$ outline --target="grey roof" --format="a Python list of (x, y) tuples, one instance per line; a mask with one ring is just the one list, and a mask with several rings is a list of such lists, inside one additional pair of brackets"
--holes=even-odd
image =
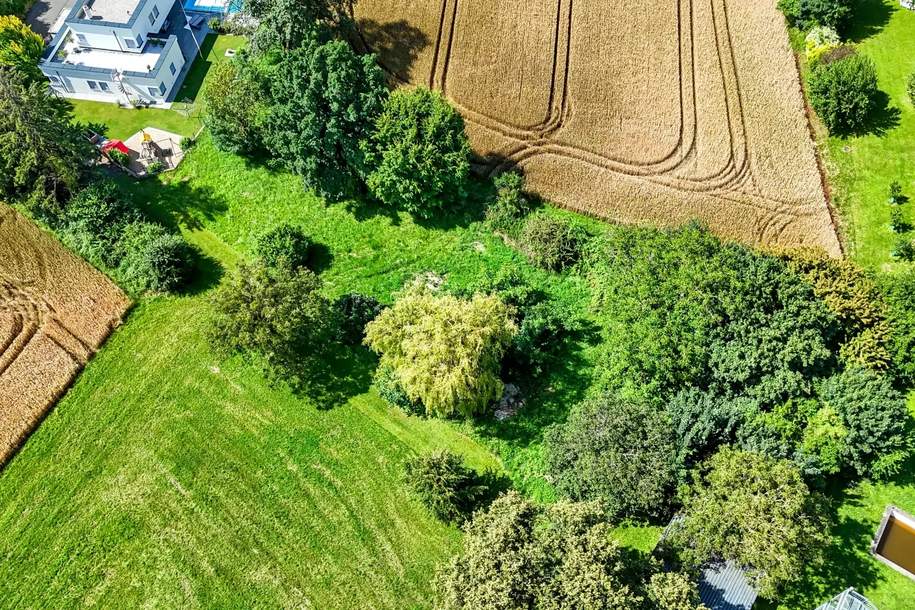
[(756, 600), (758, 593), (747, 578), (746, 571), (732, 561), (708, 564), (704, 567), (698, 584), (700, 597), (703, 604), (711, 610), (751, 610)]
[(852, 588), (848, 588), (831, 600), (818, 607), (817, 610), (877, 610), (875, 606), (864, 596), (859, 593)]

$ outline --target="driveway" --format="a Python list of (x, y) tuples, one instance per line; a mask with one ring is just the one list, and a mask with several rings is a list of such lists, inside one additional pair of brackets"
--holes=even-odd
[(46, 40), (48, 40), (53, 29), (62, 13), (72, 5), (72, 0), (37, 0), (27, 14), (26, 21), (36, 33)]

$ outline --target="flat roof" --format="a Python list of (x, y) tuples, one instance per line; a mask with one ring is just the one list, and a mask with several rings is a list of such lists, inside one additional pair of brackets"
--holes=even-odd
[(142, 0), (90, 0), (84, 5), (85, 13), (85, 19), (102, 21), (114, 23), (128, 23)]
[(143, 52), (133, 53), (94, 49), (81, 49), (75, 38), (69, 37), (60, 48), (65, 52), (65, 56), (61, 61), (65, 64), (98, 68), (109, 70), (119, 70), (123, 72), (138, 72), (145, 73), (149, 72), (155, 67), (164, 48), (163, 46), (156, 46), (147, 43)]

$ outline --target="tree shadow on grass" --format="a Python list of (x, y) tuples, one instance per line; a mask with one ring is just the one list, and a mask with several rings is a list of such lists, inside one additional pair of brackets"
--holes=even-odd
[(901, 110), (889, 104), (890, 100), (889, 95), (882, 91), (878, 91), (874, 101), (874, 106), (861, 127), (850, 130), (836, 130), (835, 135), (844, 138), (854, 136), (875, 135), (879, 137), (884, 135), (899, 125), (901, 118)]
[[(780, 606), (791, 608), (815, 608), (851, 586), (860, 591), (875, 588), (883, 579), (877, 562), (868, 552), (878, 525), (877, 521), (864, 521), (849, 517), (839, 517), (837, 510), (841, 503), (837, 497), (831, 503), (828, 513), (830, 522), (834, 524), (830, 541), (824, 550), (825, 560), (820, 564), (808, 564), (799, 581), (787, 587), (780, 595), (779, 603), (769, 600), (762, 600), (755, 606), (761, 610), (772, 610)], [(844, 503), (854, 505), (856, 500), (853, 493), (844, 498)]]
[(344, 404), (351, 398), (367, 392), (371, 384), (373, 373), (377, 365), (377, 357), (369, 350), (360, 346), (348, 346), (338, 342), (332, 342), (320, 347), (317, 352), (282, 371), (277, 371), (296, 396), (309, 398), (319, 410), (329, 410)]
[(511, 380), (521, 389), (526, 405), (512, 418), (502, 421), (492, 418), (475, 422), (475, 429), (482, 437), (496, 439), (521, 447), (528, 446), (541, 440), (546, 429), (550, 426), (565, 421), (571, 407), (584, 398), (591, 383), (591, 364), (584, 356), (584, 351), (598, 340), (599, 335), (597, 327), (589, 323), (580, 330), (563, 339), (544, 367), (545, 375), (531, 375), (524, 379)]
[(855, 5), (853, 17), (847, 29), (847, 38), (851, 41), (857, 43), (877, 34), (890, 22), (894, 9), (884, 0), (858, 0)]
[[(824, 515), (833, 526), (829, 545), (824, 549), (825, 561), (821, 564), (807, 566), (800, 580), (784, 590), (779, 600), (782, 607), (797, 608), (814, 608), (851, 586), (860, 591), (876, 588), (885, 578), (878, 562), (870, 553), (870, 548), (878, 528), (882, 513), (875, 515), (870, 520), (838, 515), (842, 506), (854, 508), (862, 506), (861, 492), (855, 485), (855, 479), (836, 479), (827, 488)], [(914, 453), (888, 482), (900, 486), (909, 486), (915, 484), (915, 455)], [(772, 610), (779, 605), (769, 600), (762, 600), (754, 607), (763, 610)]]

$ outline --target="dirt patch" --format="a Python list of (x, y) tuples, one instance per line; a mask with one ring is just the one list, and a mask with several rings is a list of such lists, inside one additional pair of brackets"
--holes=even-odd
[(842, 253), (823, 190), (784, 21), (772, 0), (537, 0), (521, 3), (509, 0), (359, 0), (356, 16), (365, 46), (378, 52), (382, 63), (398, 81), (430, 86), (445, 93), (464, 115), (475, 152), (486, 160), (490, 173), (520, 166), (530, 188), (559, 205), (612, 220), (673, 225), (698, 217), (720, 234), (754, 244), (817, 245), (834, 255)]
[(71, 383), (76, 374), (120, 322), (129, 305), (129, 299), (102, 274), (68, 251), (58, 242), (11, 208), (0, 203), (0, 465), (10, 457)]

